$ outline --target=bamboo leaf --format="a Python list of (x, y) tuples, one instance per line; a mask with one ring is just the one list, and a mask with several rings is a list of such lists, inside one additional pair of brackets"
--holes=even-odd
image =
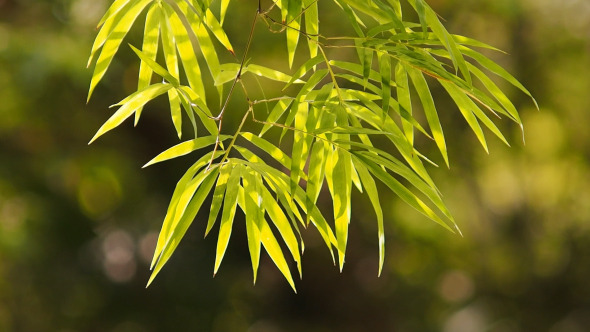
[(318, 5), (318, 0), (304, 0), (303, 5), (305, 12), (304, 18), (305, 20), (305, 31), (308, 38), (308, 46), (310, 54), (310, 58), (316, 57), (318, 53), (319, 20)]
[(230, 3), (230, 0), (221, 0), (220, 5), (220, 19), (219, 21), (221, 26), (223, 26), (223, 25), (227, 11), (228, 8)]
[(391, 59), (387, 53), (383, 53), (380, 55), (379, 64), (381, 76), (382, 95), (381, 93), (382, 101), (382, 107), (384, 116), (389, 112), (389, 108), (391, 96)]
[(133, 93), (119, 109), (101, 126), (95, 135), (88, 144), (90, 144), (102, 135), (118, 126), (138, 109), (154, 98), (168, 91), (172, 88), (172, 85), (163, 83), (159, 83), (150, 86), (140, 91)]
[(281, 272), (283, 274), (294, 291), (297, 292), (287, 263), (282, 252), (281, 248), (267, 222), (264, 219), (262, 223), (261, 235), (262, 243), (265, 249), (268, 253), (272, 260)]
[(115, 0), (108, 9), (101, 19), (97, 25), (97, 28), (100, 28), (107, 20), (112, 18), (113, 16), (117, 14), (128, 4), (130, 0)]
[(261, 193), (263, 188), (256, 178), (252, 170), (245, 170), (243, 176), (243, 188), (240, 186), (240, 196), (244, 202), (242, 205), (246, 219), (246, 225), (248, 241), (248, 245), (252, 263), (253, 275), (254, 284), (256, 283), (257, 273), (259, 265), (261, 246), (261, 236), (260, 236), (262, 225), (264, 221), (264, 214), (262, 211), (262, 207), (263, 197)]
[(137, 54), (140, 59), (144, 62), (155, 72), (162, 77), (167, 81), (176, 87), (180, 84), (178, 79), (156, 62), (148, 55), (134, 47), (133, 45), (129, 44), (132, 50)]
[[(400, 106), (406, 110), (411, 114), (412, 110), (412, 105), (411, 98), (408, 81), (408, 77), (407, 73), (405, 69), (401, 63), (397, 63), (395, 70), (395, 79), (397, 86), (397, 96)], [(406, 121), (402, 121), (402, 127), (409, 142), (413, 145), (414, 140), (413, 129), (413, 124)]]
[[(197, 172), (211, 160), (213, 153), (211, 152), (206, 154), (194, 163), (185, 173), (178, 182), (171, 198), (157, 243), (153, 259), (149, 269), (153, 269), (158, 259), (161, 254), (165, 244), (171, 233), (175, 215), (177, 205), (181, 196), (188, 184), (194, 177)], [(219, 157), (222, 152), (216, 151), (215, 158)]]
[(301, 26), (301, 16), (302, 0), (288, 0), (288, 10), (286, 19), (287, 27), (286, 32), (288, 55), (289, 68), (292, 67), (299, 38)]
[[(363, 160), (369, 171), (382, 182), (390, 188), (395, 194), (412, 207), (435, 222), (452, 232), (454, 232), (436, 213), (421, 200), (412, 193), (397, 180), (386, 172), (378, 165), (374, 164), (367, 160)], [(362, 156), (358, 157), (362, 160)]]
[[(186, 155), (192, 152), (205, 147), (211, 145), (215, 143), (218, 137), (212, 136), (204, 136), (180, 143), (172, 147), (161, 153), (144, 165), (143, 168), (147, 167), (156, 163), (157, 163), (175, 158)], [(220, 135), (219, 140), (222, 141), (232, 137), (227, 135)]]
[(284, 166), (285, 168), (290, 169), (291, 167), (291, 159), (280, 149), (273, 144), (266, 140), (251, 133), (247, 132), (241, 132), (240, 135), (267, 153)]
[(486, 69), (504, 79), (519, 89), (531, 98), (537, 108), (539, 108), (537, 102), (528, 90), (515, 78), (503, 68), (491, 60), (480, 53), (466, 47), (460, 47), (460, 49), (465, 55), (470, 57), (475, 60)]
[(221, 209), (223, 201), (227, 186), (227, 182), (232, 171), (234, 165), (231, 163), (227, 163), (227, 164), (220, 166), (220, 173), (215, 186), (213, 197), (208, 218), (208, 221), (205, 233), (205, 237), (207, 236), (213, 227), (216, 221), (218, 214)]
[(340, 271), (342, 271), (344, 262), (348, 236), (348, 227), (350, 220), (350, 214), (351, 176), (351, 162), (350, 155), (338, 149), (332, 151), (328, 158), (326, 165), (326, 176), (329, 188), (332, 196), (337, 244), (339, 256), (339, 261)]
[(502, 106), (506, 109), (513, 120), (522, 126), (522, 122), (520, 119), (518, 112), (513, 104), (510, 100), (493, 81), (474, 65), (467, 63), (470, 70), (482, 83), (486, 88)]
[(438, 115), (431, 92), (422, 73), (411, 67), (405, 65), (405, 69), (409, 75), (416, 91), (422, 104), (425, 115), (429, 126), (436, 144), (444, 159), (447, 166), (449, 166), (448, 154), (445, 140), (442, 127)]
[(273, 123), (277, 122), (280, 117), (286, 112), (288, 112), (292, 104), (292, 100), (286, 99), (280, 99), (276, 104), (268, 116), (263, 127), (260, 132), (259, 137), (262, 137), (271, 127)]
[(178, 93), (176, 89), (170, 89), (168, 91), (171, 113), (172, 120), (177, 133), (179, 140), (182, 136), (182, 113), (180, 103), (180, 99)]
[(283, 91), (292, 84), (296, 81), (300, 79), (308, 72), (316, 66), (321, 63), (325, 61), (325, 59), (321, 56), (315, 56), (306, 61), (303, 65), (297, 69), (291, 77), (291, 78), (287, 83), (283, 89)]
[(384, 263), (385, 245), (383, 212), (380, 203), (378, 191), (374, 180), (367, 169), (358, 158), (353, 158), (354, 166), (358, 174), (366, 192), (371, 202), (377, 218), (378, 230), (379, 256), (379, 267), (378, 274), (380, 277)]
[(87, 101), (89, 100), (96, 86), (106, 72), (123, 39), (124, 38), (139, 15), (143, 10), (152, 0), (138, 0), (131, 3), (129, 7), (124, 11), (122, 11), (123, 15), (117, 22), (112, 32), (111, 31), (102, 46), (102, 50), (95, 67), (91, 81)]
[(139, 0), (134, 0), (130, 5), (130, 0), (116, 0), (109, 8), (98, 24), (96, 29), (100, 28), (100, 29), (94, 41), (89, 58), (87, 64), (87, 68), (93, 62), (97, 52), (104, 44), (113, 30), (125, 15), (127, 10), (123, 10), (123, 7), (127, 9)]
[(270, 192), (265, 187), (261, 187), (262, 197), (262, 204), (264, 204), (265, 209), (273, 223), (279, 232), (297, 265), (300, 276), (302, 272), (301, 267), (301, 260), (297, 238), (287, 218), (278, 204), (273, 198)]
[(180, 58), (190, 87), (203, 99), (205, 99), (205, 88), (202, 79), (201, 80), (202, 75), (199, 64), (195, 55), (195, 50), (185, 27), (178, 15), (173, 8), (163, 2), (167, 19), (169, 23)]
[[(286, 83), (291, 81), (292, 77), (286, 74), (279, 71), (275, 70), (259, 65), (253, 64), (249, 64), (246, 68), (245, 72), (249, 72), (259, 76), (267, 78), (272, 80)], [(305, 82), (295, 78), (294, 83), (305, 83)]]
[(199, 96), (189, 87), (185, 86), (181, 86), (179, 89), (182, 91), (182, 95), (186, 97), (190, 103), (190, 105), (196, 108), (195, 112), (199, 117), (201, 121), (211, 135), (217, 135), (219, 130), (215, 121), (212, 117), (211, 112), (207, 106), (204, 100)]
[(489, 151), (485, 137), (483, 132), (479, 124), (470, 107), (469, 99), (459, 88), (452, 84), (443, 80), (439, 81), (456, 103), (461, 113), (464, 117), (482, 145), (486, 152), (489, 153)]
[(463, 75), (468, 85), (471, 86), (471, 78), (464, 58), (455, 41), (442, 24), (438, 18), (437, 15), (431, 7), (426, 4), (423, 0), (409, 0), (410, 4), (416, 9), (420, 6), (423, 6), (424, 10), (424, 20), (443, 44), (448, 51), (455, 68), (459, 70)]
[[(310, 155), (310, 161), (308, 171), (308, 179), (306, 189), (306, 206), (307, 210), (311, 210), (312, 206), (316, 204), (319, 194), (323, 184), (325, 172), (326, 156), (329, 150), (328, 144), (322, 140), (316, 140), (313, 144)], [(309, 222), (309, 213), (306, 220)]]
[(217, 274), (218, 270), (227, 248), (232, 229), (236, 208), (238, 198), (239, 184), (243, 169), (242, 165), (236, 165), (232, 170), (229, 178), (227, 184), (221, 219), (220, 223), (220, 227), (217, 244), (216, 255), (214, 270), (214, 275)]
[[(159, 16), (158, 12), (159, 8), (158, 4), (153, 4), (148, 11), (145, 24), (142, 50), (145, 56), (155, 62), (159, 43)], [(140, 65), (138, 81), (138, 90), (141, 90), (150, 85), (152, 77), (153, 69), (144, 61), (140, 61)], [(135, 125), (137, 125), (143, 108), (139, 108), (135, 114)]]
[[(154, 257), (158, 261), (155, 264), (153, 271), (147, 284), (148, 287), (167, 262), (175, 250), (191, 224), (202, 205), (207, 195), (210, 191), (218, 173), (216, 171), (206, 172), (206, 177), (203, 181), (187, 207), (184, 213), (168, 237), (163, 248), (161, 249), (161, 255), (158, 246)], [(160, 237), (163, 236), (161, 232)]]
[(228, 37), (225, 32), (225, 31), (221, 26), (219, 22), (213, 14), (208, 8), (205, 13), (205, 23), (209, 29), (218, 40), (227, 50), (233, 54), (235, 54), (233, 47), (230, 42)]
[[(474, 115), (489, 129), (499, 138), (506, 144), (509, 146), (509, 144), (503, 135), (497, 127), (469, 97), (461, 91), (455, 86), (447, 82), (443, 85), (460, 108), (462, 113), (471, 113), (472, 115), (467, 115), (468, 122), (478, 121), (473, 118)], [(476, 133), (480, 132), (483, 138), (483, 133), (481, 133), (481, 129), (478, 130), (479, 125), (474, 129), (472, 125), (472, 129), (477, 132)], [(486, 144), (484, 146), (484, 147), (488, 153)], [(485, 142), (485, 139), (482, 141)]]

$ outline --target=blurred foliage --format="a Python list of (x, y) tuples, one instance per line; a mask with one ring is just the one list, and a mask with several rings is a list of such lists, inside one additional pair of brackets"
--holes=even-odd
[[(530, 89), (542, 108), (534, 111), (526, 97), (505, 86), (524, 116), (526, 145), (518, 128), (510, 127), (512, 148), (490, 143), (490, 157), (484, 153), (470, 129), (452, 112), (440, 114), (447, 128), (451, 169), (430, 169), (464, 233), (463, 238), (449, 234), (393, 199), (386, 206), (388, 247), (383, 275), (377, 279), (378, 252), (374, 222), (362, 218), (371, 214), (369, 202), (358, 197), (351, 225), (347, 266), (341, 275), (315, 235), (308, 232), (303, 278), (295, 296), (268, 259), (262, 259), (258, 284), (253, 287), (245, 237), (235, 237), (220, 273), (212, 280), (214, 239), (201, 240), (205, 225), (196, 222), (164, 272), (148, 290), (144, 289), (155, 238), (173, 187), (186, 162), (181, 160), (151, 169), (139, 170), (146, 161), (176, 141), (172, 130), (160, 131), (165, 112), (148, 111), (142, 124), (132, 131), (130, 125), (89, 148), (86, 142), (109, 114), (107, 104), (130, 93), (137, 70), (131, 66), (132, 52), (123, 54), (89, 106), (84, 104), (91, 71), (84, 70), (96, 23), (108, 2), (96, 0), (0, 0), (0, 331), (167, 331), (172, 330), (269, 332), (276, 331), (524, 331), (579, 332), (590, 326), (590, 134), (587, 130), (590, 82), (590, 6), (585, 0), (554, 1), (430, 0), (430, 4), (446, 19), (449, 31), (477, 38), (507, 51), (510, 55), (492, 55)], [(234, 12), (235, 30), (247, 25), (248, 18)], [(258, 48), (284, 52), (271, 38)], [(452, 105), (440, 89), (438, 106)]]

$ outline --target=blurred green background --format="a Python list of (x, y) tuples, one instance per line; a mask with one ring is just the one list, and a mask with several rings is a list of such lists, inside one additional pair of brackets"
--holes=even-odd
[[(586, 0), (430, 0), (430, 4), (444, 17), (451, 32), (474, 37), (505, 50), (510, 55), (494, 54), (494, 59), (510, 70), (536, 97), (542, 109), (538, 112), (524, 95), (505, 85), (525, 121), (525, 145), (519, 128), (505, 121), (502, 125), (510, 137), (511, 149), (490, 137), (490, 156), (485, 153), (440, 88), (433, 88), (449, 144), (451, 168), (430, 169), (465, 235), (461, 239), (421, 217), (385, 191), (381, 192), (387, 220), (386, 259), (383, 275), (377, 279), (378, 248), (375, 223), (366, 198), (356, 198), (345, 270), (341, 275), (313, 231), (307, 231), (303, 280), (297, 282), (298, 294), (294, 294), (267, 256), (263, 256), (257, 285), (253, 286), (244, 228), (237, 227), (219, 274), (212, 279), (215, 236), (202, 240), (204, 223), (196, 221), (173, 258), (149, 289), (144, 289), (154, 242), (175, 184), (192, 157), (141, 170), (142, 164), (177, 141), (163, 103), (151, 105), (135, 130), (129, 123), (90, 146), (86, 144), (111, 111), (107, 107), (135, 90), (137, 62), (128, 49), (124, 49), (88, 105), (84, 104), (91, 71), (85, 67), (98, 21), (110, 0), (0, 0), (0, 331), (111, 331), (115, 332), (186, 331), (247, 331), (251, 332), (324, 331), (581, 332), (590, 330), (590, 116), (590, 3)], [(251, 21), (255, 1), (241, 1), (227, 29), (239, 34)], [(253, 42), (257, 49), (276, 52), (274, 63), (286, 65), (284, 40), (261, 38)], [(333, 10), (322, 22), (325, 31), (338, 32), (342, 14)], [(246, 40), (234, 40), (239, 55)], [(138, 46), (139, 32), (126, 39)], [(442, 163), (432, 145), (428, 154)]]

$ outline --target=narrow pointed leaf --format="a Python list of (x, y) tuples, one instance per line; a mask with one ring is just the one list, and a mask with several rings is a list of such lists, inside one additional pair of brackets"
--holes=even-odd
[(182, 216), (166, 242), (165, 246), (162, 250), (161, 254), (154, 254), (158, 259), (155, 265), (147, 285), (148, 286), (152, 283), (154, 279), (168, 261), (193, 221), (197, 213), (200, 209), (204, 201), (211, 189), (217, 175), (216, 171), (207, 172), (207, 175)]
[[(186, 155), (192, 152), (197, 150), (211, 145), (215, 143), (218, 137), (212, 136), (205, 136), (194, 139), (180, 143), (172, 147), (161, 153), (147, 163), (143, 166), (144, 168), (157, 163), (175, 158)], [(222, 135), (218, 138), (222, 141), (232, 137), (227, 135)]]
[(144, 106), (148, 102), (171, 89), (173, 85), (162, 83), (155, 84), (148, 87), (143, 90), (133, 93), (127, 100), (127, 102), (120, 107), (99, 129), (89, 143), (90, 144), (105, 133), (113, 129), (118, 126), (131, 115), (140, 107)]
[(255, 176), (252, 170), (246, 170), (243, 175), (243, 188), (240, 186), (240, 196), (243, 196), (244, 213), (246, 220), (246, 226), (248, 242), (248, 246), (251, 258), (254, 283), (256, 283), (256, 280), (260, 257), (261, 245), (260, 231), (264, 220), (264, 214), (262, 211), (262, 204), (263, 200), (262, 195), (262, 188), (257, 181)]
[(227, 248), (232, 230), (238, 196), (239, 186), (242, 170), (242, 165), (238, 165), (233, 168), (230, 176), (228, 180), (224, 202), (217, 244), (216, 255), (214, 270), (214, 275), (217, 273)]
[(98, 58), (92, 77), (87, 100), (89, 100), (96, 86), (106, 72), (123, 39), (131, 28), (136, 19), (143, 10), (152, 0), (139, 0), (131, 5), (129, 8), (124, 11), (124, 16), (117, 22), (115, 27), (104, 43), (100, 56)]
[(232, 163), (228, 163), (220, 167), (220, 173), (216, 183), (214, 191), (207, 224), (205, 233), (205, 237), (207, 236), (215, 224), (218, 214), (221, 209), (223, 201), (227, 186), (227, 182), (231, 173), (232, 173), (233, 165)]
[(444, 159), (447, 166), (449, 166), (448, 154), (443, 131), (434, 102), (431, 92), (422, 73), (412, 67), (404, 66), (411, 79), (414, 87), (419, 97), (429, 126), (436, 144)]
[(374, 180), (367, 169), (358, 158), (353, 158), (354, 165), (366, 192), (371, 202), (377, 218), (378, 230), (379, 256), (379, 265), (378, 274), (380, 277), (384, 263), (385, 245), (383, 212), (380, 203), (378, 191)]
[(162, 77), (168, 82), (175, 86), (179, 86), (179, 80), (175, 77), (163, 67), (153, 60), (150, 56), (139, 50), (132, 45), (129, 45), (133, 51), (137, 54), (140, 59), (144, 62), (156, 73)]
[[(157, 4), (153, 4), (148, 11), (145, 24), (142, 50), (146, 57), (150, 58), (154, 63), (155, 61), (158, 50), (159, 40), (159, 7)], [(139, 75), (138, 80), (138, 90), (141, 90), (150, 85), (152, 77), (153, 69), (144, 61), (140, 61)], [(143, 108), (139, 108), (135, 114), (135, 125), (137, 125)]]

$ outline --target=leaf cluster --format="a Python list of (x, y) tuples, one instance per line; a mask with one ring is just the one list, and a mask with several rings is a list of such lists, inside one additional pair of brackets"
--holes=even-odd
[[(193, 129), (192, 138), (170, 148), (154, 158), (146, 166), (207, 149), (180, 179), (172, 196), (153, 257), (151, 282), (170, 258), (207, 198), (212, 195), (205, 235), (215, 227), (219, 228), (214, 273), (218, 271), (229, 242), (236, 214), (240, 210), (245, 216), (248, 244), (255, 281), (263, 247), (291, 286), (296, 289), (286, 256), (290, 255), (301, 277), (301, 257), (304, 247), (301, 231), (311, 225), (318, 231), (341, 270), (344, 264), (352, 206), (351, 197), (353, 188), (367, 195), (373, 207), (378, 225), (379, 274), (383, 265), (385, 248), (383, 211), (379, 197), (379, 188), (387, 188), (420, 213), (452, 232), (460, 232), (424, 164), (432, 162), (415, 148), (415, 135), (421, 135), (434, 142), (447, 166), (449, 161), (444, 132), (431, 91), (432, 84), (440, 84), (448, 93), (486, 151), (485, 127), (508, 145), (493, 119), (505, 117), (523, 127), (516, 107), (490, 76), (495, 75), (529, 95), (528, 91), (509, 73), (478, 50), (483, 49), (497, 50), (487, 44), (448, 32), (433, 9), (424, 0), (408, 0), (403, 10), (400, 0), (332, 0), (356, 33), (352, 36), (325, 36), (320, 33), (318, 0), (277, 0), (264, 7), (261, 1), (252, 7), (253, 23), (248, 35), (231, 37), (248, 41), (239, 59), (223, 26), (231, 0), (115, 0), (101, 20), (88, 65), (95, 63), (88, 99), (104, 75), (130, 29), (145, 11), (143, 42), (140, 47), (131, 46), (140, 61), (137, 91), (113, 106), (119, 107), (97, 132), (91, 142), (119, 125), (133, 115), (137, 124), (147, 103), (164, 93), (168, 97), (172, 122), (180, 139), (183, 135), (182, 122), (188, 119)], [(258, 24), (265, 24), (269, 33), (285, 34), (287, 48), (286, 59), (291, 69), (301, 40), (307, 43), (308, 57), (303, 64), (287, 73), (262, 65), (264, 58), (249, 59), (249, 52)], [(271, 80), (283, 85), (284, 94), (258, 100), (248, 98), (252, 87), (243, 79), (247, 76)], [(222, 103), (217, 106), (207, 102), (207, 88), (202, 78), (209, 74)], [(243, 90), (245, 98), (242, 112), (227, 108), (236, 88)], [(328, 192), (332, 202), (331, 215), (327, 215), (318, 208), (318, 198), (323, 189)], [(329, 54), (344, 48), (354, 49), (358, 57), (354, 60), (330, 58)], [(226, 117), (240, 118), (238, 130), (224, 134), (223, 122)], [(259, 132), (245, 131), (246, 122), (259, 124)], [(413, 11), (419, 22), (407, 22), (405, 10)], [(219, 52), (228, 52), (234, 60), (223, 63)], [(280, 132), (280, 140), (268, 138), (272, 127)], [(261, 105), (269, 110), (262, 119), (255, 111)], [(416, 119), (418, 111), (426, 123), (422, 124)]]

